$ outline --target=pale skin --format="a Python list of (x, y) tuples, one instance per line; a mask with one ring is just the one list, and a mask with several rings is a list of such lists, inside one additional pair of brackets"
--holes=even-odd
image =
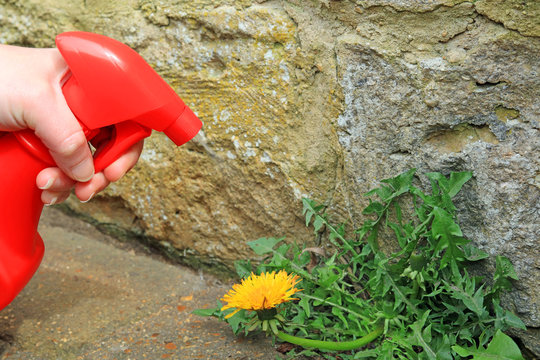
[(35, 49), (4, 45), (0, 45), (0, 131), (15, 131), (28, 128), (33, 130), (49, 150), (58, 167), (50, 167), (43, 170), (37, 175), (36, 184), (42, 191), (41, 200), (46, 205), (57, 204), (67, 199), (73, 188), (78, 199), (84, 202), (89, 201), (93, 196), (107, 187), (110, 183), (118, 180), (135, 165), (141, 153), (143, 146), (142, 140), (101, 172), (95, 174), (91, 152), (79, 123), (67, 105), (61, 90), (61, 80), (68, 67), (57, 49)]

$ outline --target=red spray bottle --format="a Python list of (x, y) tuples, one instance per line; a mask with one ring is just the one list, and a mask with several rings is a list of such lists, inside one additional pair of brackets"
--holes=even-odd
[[(62, 90), (68, 105), (79, 121), (88, 141), (97, 147), (93, 157), (96, 174), (114, 161), (134, 144), (151, 134), (152, 129), (163, 132), (178, 146), (192, 139), (202, 127), (202, 123), (173, 90), (134, 50), (117, 41), (102, 35), (83, 32), (68, 32), (57, 35), (56, 44), (70, 70), (64, 76)], [(9, 304), (29, 281), (39, 266), (44, 252), (44, 245), (37, 228), (42, 209), (41, 194), (35, 183), (37, 175), (42, 169), (56, 165), (47, 149), (31, 130), (14, 132), (0, 132), (0, 190), (0, 235), (0, 311)]]

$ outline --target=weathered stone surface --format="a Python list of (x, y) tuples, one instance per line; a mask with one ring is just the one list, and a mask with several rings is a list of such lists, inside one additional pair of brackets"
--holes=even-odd
[(525, 1), (511, 0), (479, 0), (474, 4), (477, 11), (492, 20), (501, 23), (509, 29), (516, 30), (522, 34), (528, 36), (540, 36), (540, 2), (532, 0)]
[(492, 255), (503, 254), (511, 258), (521, 279), (507, 301), (532, 330), (522, 337), (527, 345), (540, 355), (540, 342), (533, 328), (540, 328), (539, 268), (540, 210), (540, 103), (540, 38), (538, 1), (383, 0), (356, 1), (317, 0), (280, 0), (110, 1), (27, 0), (4, 2), (0, 7), (0, 42), (34, 46), (52, 46), (56, 33), (74, 29), (98, 32), (117, 38), (139, 51), (190, 105), (205, 123), (203, 135), (178, 149), (161, 134), (155, 134), (145, 143), (145, 150), (135, 170), (87, 205), (71, 200), (69, 206), (96, 219), (142, 235), (201, 262), (231, 264), (234, 259), (251, 255), (244, 242), (263, 236), (285, 236), (299, 241), (311, 239), (300, 216), (299, 199), (305, 195), (327, 202), (334, 215), (357, 227), (363, 219), (360, 212), (367, 202), (362, 195), (381, 179), (415, 166), (420, 172), (473, 170), (474, 176), (457, 201), (464, 233)]

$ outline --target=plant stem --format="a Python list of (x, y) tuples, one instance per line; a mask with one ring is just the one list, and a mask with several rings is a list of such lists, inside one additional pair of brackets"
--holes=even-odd
[(328, 350), (341, 351), (352, 350), (366, 345), (373, 341), (383, 333), (383, 326), (378, 326), (377, 328), (365, 336), (355, 340), (351, 341), (338, 342), (317, 340), (301, 338), (280, 332), (278, 332), (277, 337), (282, 340), (290, 343), (304, 347), (315, 348), (323, 350)]
[(334, 302), (328, 300), (324, 298), (308, 295), (309, 294), (300, 293), (298, 296), (306, 298), (313, 300), (317, 300), (326, 305), (330, 305), (350, 314), (351, 314), (363, 320), (367, 321), (370, 319), (369, 318), (355, 311), (351, 310), (351, 309), (340, 305)]

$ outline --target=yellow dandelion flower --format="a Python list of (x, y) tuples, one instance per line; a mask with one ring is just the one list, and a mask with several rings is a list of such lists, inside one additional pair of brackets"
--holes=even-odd
[(220, 299), (228, 303), (221, 308), (221, 311), (232, 308), (236, 308), (234, 312), (225, 317), (229, 318), (242, 309), (256, 311), (260, 311), (274, 308), (278, 305), (293, 300), (298, 299), (290, 297), (300, 290), (294, 286), (300, 281), (300, 277), (296, 275), (289, 275), (283, 269), (277, 273), (274, 271), (270, 273), (263, 273), (260, 275), (251, 274), (247, 279), (243, 279), (241, 284), (235, 284), (231, 290)]

